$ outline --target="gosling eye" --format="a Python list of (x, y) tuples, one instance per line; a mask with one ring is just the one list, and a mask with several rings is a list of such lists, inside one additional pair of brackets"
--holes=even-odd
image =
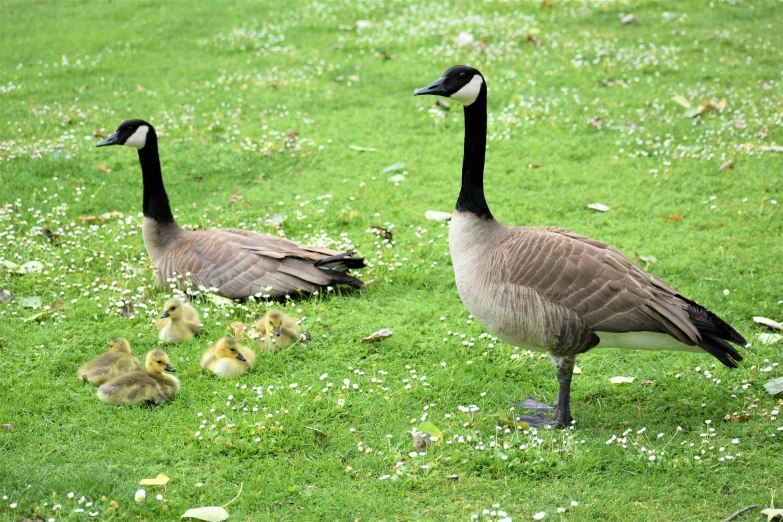
[(157, 361), (158, 363), (159, 364), (163, 364), (163, 361), (159, 361), (161, 360)]
[(172, 311), (176, 309), (176, 306), (173, 306), (168, 310)]

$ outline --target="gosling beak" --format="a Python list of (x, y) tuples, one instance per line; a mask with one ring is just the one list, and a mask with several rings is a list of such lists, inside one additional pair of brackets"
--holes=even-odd
[(449, 95), (447, 91), (443, 87), (444, 78), (442, 77), (437, 80), (429, 85), (425, 87), (414, 90), (414, 96), (425, 95), (439, 95), (448, 97)]
[(160, 317), (161, 319), (169, 317), (170, 315), (169, 311), (164, 311), (161, 315)]
[(273, 330), (274, 335), (279, 336), (281, 335), (281, 332), (279, 327), (274, 327)]
[(236, 357), (236, 359), (240, 360), (241, 361), (246, 361), (246, 358), (242, 355), (244, 354), (238, 353)]
[(169, 364), (167, 364), (166, 368), (165, 366), (165, 371), (174, 373), (175, 372), (176, 372), (175, 368)]
[(116, 145), (120, 144), (119, 141), (119, 137), (117, 131), (111, 135), (97, 143), (96, 147), (100, 147), (112, 145)]

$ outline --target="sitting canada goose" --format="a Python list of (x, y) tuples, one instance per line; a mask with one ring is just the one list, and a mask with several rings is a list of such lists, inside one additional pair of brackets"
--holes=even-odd
[(346, 284), (355, 287), (364, 286), (360, 280), (345, 273), (348, 269), (365, 267), (363, 258), (355, 258), (346, 253), (298, 244), (289, 240), (239, 229), (221, 229), (190, 231), (180, 228), (173, 217), (162, 179), (156, 133), (151, 124), (141, 120), (127, 120), (109, 137), (99, 142), (96, 146), (121, 145), (135, 147), (138, 151), (143, 178), (143, 238), (150, 259), (157, 270), (157, 283), (164, 287), (169, 279), (181, 277), (197, 287), (216, 288), (219, 294), (229, 298), (241, 299), (261, 293), (276, 297), (299, 293), (310, 293), (329, 285)]
[(110, 341), (109, 350), (99, 355), (86, 363), (79, 368), (78, 373), (83, 380), (92, 384), (98, 386), (122, 374), (134, 371), (141, 371), (141, 365), (139, 360), (131, 355), (131, 350), (129, 342), (123, 338), (115, 338)]
[(233, 338), (225, 337), (220, 339), (203, 354), (201, 361), (201, 367), (210, 370), (220, 377), (233, 377), (241, 375), (252, 368), (254, 364), (256, 355), (253, 351), (246, 347), (241, 345)]
[(166, 301), (164, 305), (164, 311), (157, 321), (155, 325), (158, 330), (158, 336), (160, 340), (172, 343), (181, 343), (189, 340), (200, 332), (200, 320), (197, 312), (193, 306), (188, 303), (182, 301), (178, 298), (173, 298)]
[[(429, 86), (414, 91), (414, 95), (439, 95), (452, 98), (464, 104), (465, 128), (462, 185), (450, 226), (449, 241), (458, 292), (466, 308), (494, 335), (513, 345), (549, 353), (558, 371), (559, 391), (555, 404), (554, 422), (540, 414), (521, 418), (532, 426), (549, 425), (564, 427), (572, 422), (570, 410), (570, 385), (576, 355), (594, 348), (607, 347), (654, 350), (705, 351), (732, 368), (743, 358), (727, 341), (745, 347), (746, 340), (716, 315), (671, 289), (666, 282), (644, 271), (617, 250), (600, 242), (558, 227), (512, 227), (503, 225), (494, 219), (486, 203), (483, 186), (487, 122), (487, 90), (485, 80), (477, 69), (455, 65)], [(527, 404), (542, 405), (533, 400)]]
[(300, 328), (296, 321), (279, 310), (269, 310), (263, 317), (255, 321), (252, 328), (260, 338), (261, 342), (265, 344), (267, 348), (278, 348), (283, 349), (288, 347), (299, 338), (300, 332)]
[(100, 399), (113, 405), (148, 403), (159, 405), (168, 402), (180, 389), (180, 382), (176, 377), (164, 374), (163, 372), (176, 372), (171, 365), (167, 354), (159, 350), (153, 350), (147, 353), (145, 364), (146, 371), (136, 371), (121, 375), (99, 387), (97, 394)]

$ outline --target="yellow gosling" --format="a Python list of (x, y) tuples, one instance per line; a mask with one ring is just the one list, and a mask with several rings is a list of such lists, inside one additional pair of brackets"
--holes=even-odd
[(300, 328), (295, 319), (278, 310), (270, 310), (264, 317), (254, 322), (253, 328), (260, 338), (259, 341), (269, 349), (278, 348), (283, 349), (288, 347), (299, 338), (300, 332)]
[(175, 377), (163, 372), (175, 372), (166, 353), (160, 350), (153, 350), (147, 353), (145, 364), (147, 371), (136, 371), (121, 375), (99, 387), (97, 393), (99, 399), (115, 406), (126, 404), (131, 405), (145, 403), (157, 405), (167, 402), (180, 391), (180, 381)]
[(158, 330), (158, 339), (171, 343), (182, 343), (187, 341), (200, 332), (200, 320), (197, 311), (188, 303), (184, 302), (178, 298), (171, 298), (164, 305), (164, 311), (155, 325)]
[(236, 377), (250, 370), (254, 365), (256, 354), (250, 349), (241, 345), (233, 338), (224, 337), (220, 339), (203, 354), (201, 361), (201, 367), (211, 371), (220, 377)]
[(81, 379), (94, 385), (98, 386), (120, 375), (130, 372), (141, 370), (141, 365), (138, 359), (132, 356), (129, 342), (123, 338), (115, 338), (110, 341), (109, 350), (101, 354), (89, 361), (85, 363), (79, 368), (78, 373)]

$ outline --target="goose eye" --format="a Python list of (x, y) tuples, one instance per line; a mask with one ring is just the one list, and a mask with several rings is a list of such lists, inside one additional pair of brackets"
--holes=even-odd
[(462, 72), (460, 74), (459, 72), (459, 77), (462, 78), (466, 77), (466, 73)]

